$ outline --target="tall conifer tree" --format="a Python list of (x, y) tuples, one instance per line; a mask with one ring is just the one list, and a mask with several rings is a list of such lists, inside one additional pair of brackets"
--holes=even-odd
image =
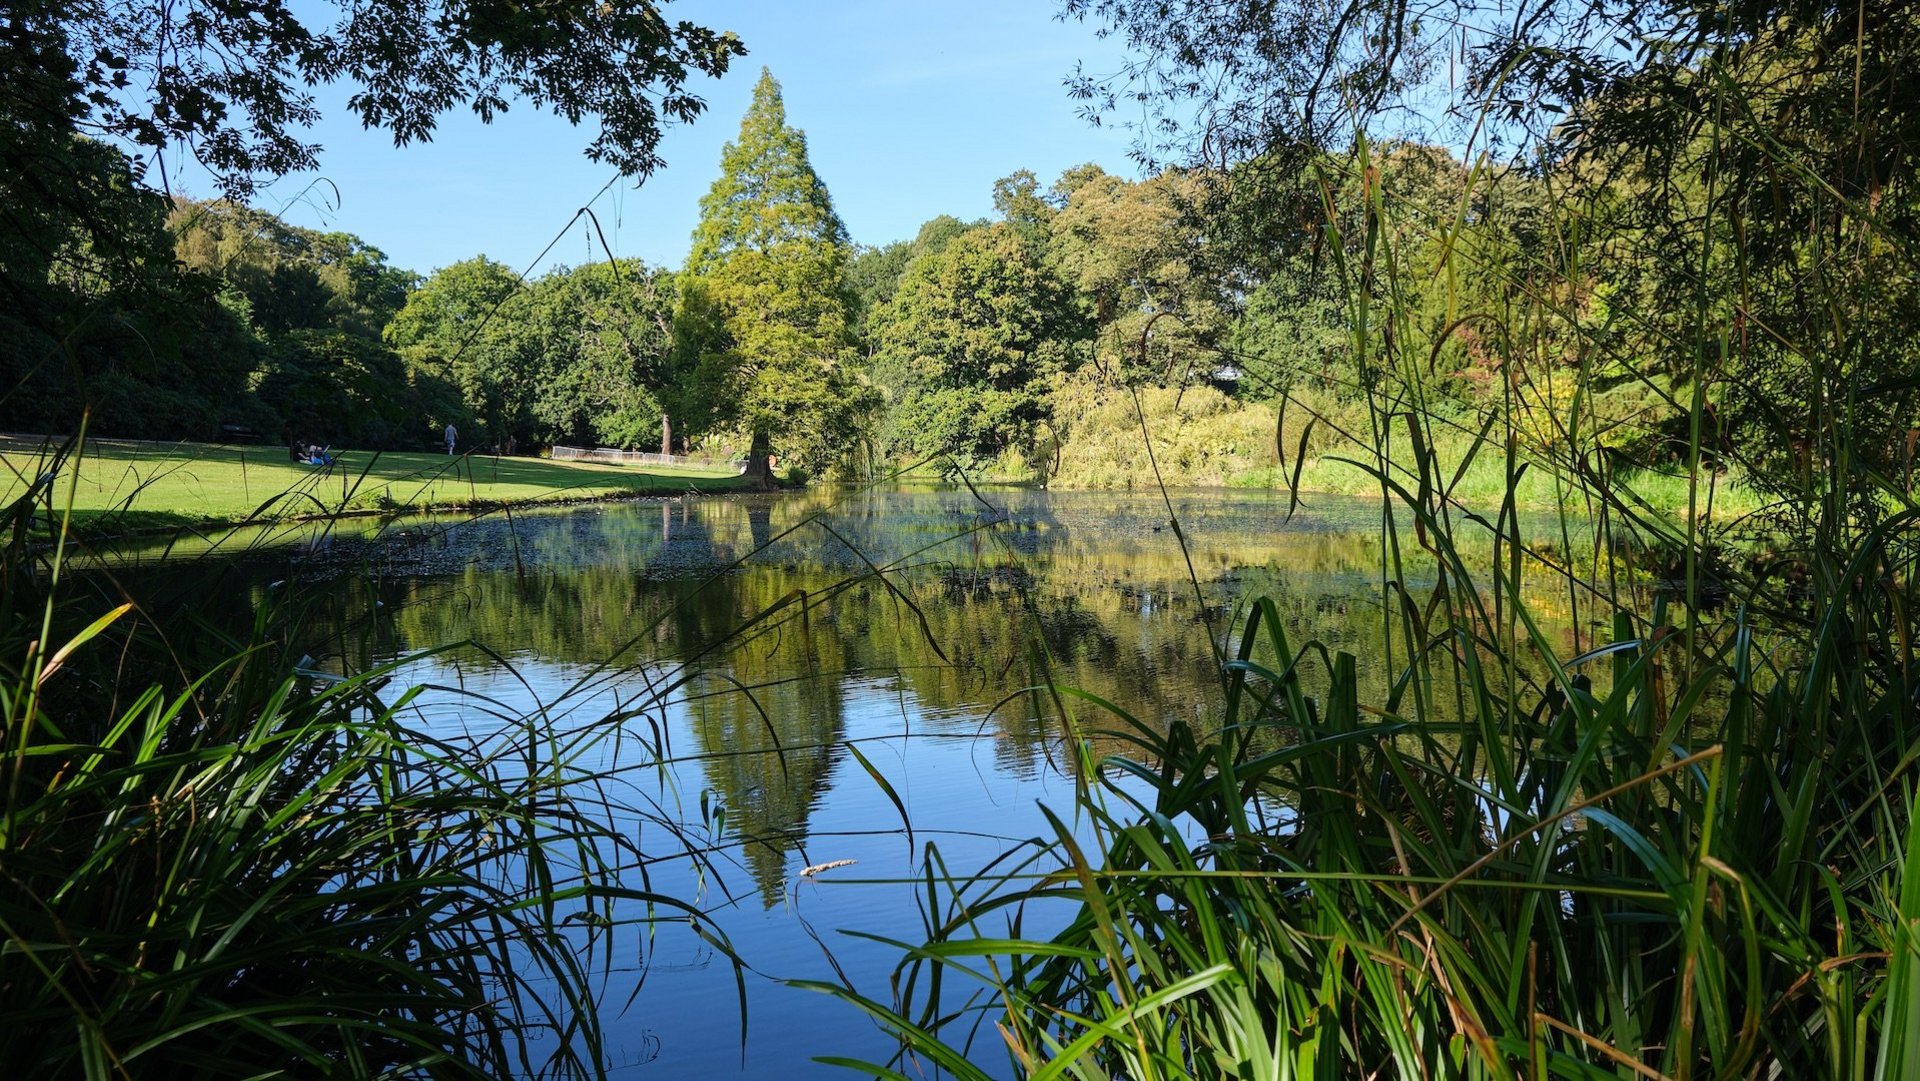
[(768, 456), (774, 452), (812, 469), (827, 465), (848, 443), (860, 398), (844, 371), (851, 344), (850, 300), (844, 278), (851, 245), (824, 184), (809, 163), (804, 134), (787, 124), (780, 86), (764, 68), (737, 140), (724, 148), (721, 174), (701, 203), (702, 217), (694, 233), (675, 327), (681, 380), (679, 411), (699, 429), (739, 427), (751, 438), (750, 473), (769, 479)]

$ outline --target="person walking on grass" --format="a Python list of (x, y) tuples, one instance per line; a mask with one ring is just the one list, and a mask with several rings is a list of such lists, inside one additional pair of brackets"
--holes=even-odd
[(453, 423), (449, 422), (444, 431), (444, 439), (448, 456), (453, 456), (457, 438), (457, 431)]

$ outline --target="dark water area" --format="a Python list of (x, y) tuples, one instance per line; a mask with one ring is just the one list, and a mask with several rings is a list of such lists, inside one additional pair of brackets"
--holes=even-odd
[[(1397, 663), (1380, 588), (1388, 555), (1379, 503), (1321, 497), (1290, 515), (1284, 495), (1219, 491), (1174, 493), (1177, 534), (1159, 494), (920, 489), (674, 499), (457, 520), (362, 522), (205, 542), (121, 554), (116, 573), (147, 588), (186, 591), (209, 620), (240, 618), (279, 591), (304, 590), (315, 603), (303, 644), (316, 668), (342, 672), (406, 658), (392, 686), (424, 685), (409, 707), (419, 725), (474, 744), (531, 726), (604, 737), (576, 746), (576, 766), (602, 773), (651, 862), (632, 882), (699, 905), (750, 969), (742, 975), (718, 947), (675, 921), (619, 930), (603, 956), (605, 1019), (621, 1077), (846, 1075), (809, 1061), (816, 1054), (887, 1059), (890, 1043), (849, 1006), (779, 981), (848, 979), (882, 1002), (897, 951), (843, 930), (915, 942), (924, 939), (921, 874), (930, 844), (950, 871), (963, 876), (1050, 829), (1041, 804), (1070, 817), (1077, 778), (1071, 739), (1051, 705), (1028, 693), (1043, 654), (1055, 679), (1112, 703), (1148, 726), (1216, 717), (1222, 696), (1215, 651), (1230, 648), (1249, 599), (1273, 597), (1293, 638), (1362, 657), (1363, 700), (1379, 700)], [(1591, 643), (1599, 608), (1548, 582), (1529, 602), (1568, 652)], [(1075, 717), (1098, 753), (1125, 752), (1118, 719), (1082, 702)], [(1005, 1058), (988, 1030), (976, 1058), (992, 1070)], [(1431, 588), (1409, 570), (1408, 591)]]

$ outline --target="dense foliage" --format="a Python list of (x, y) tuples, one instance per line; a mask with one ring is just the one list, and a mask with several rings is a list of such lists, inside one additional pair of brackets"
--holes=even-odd
[(1011, 224), (1006, 222), (967, 231), (940, 249), (914, 258), (904, 270), (892, 297), (874, 312), (874, 379), (892, 395), (887, 412), (886, 445), (920, 456), (950, 453), (989, 458), (1029, 442), (1048, 416), (1049, 379), (1072, 364), (1081, 316), (1066, 285), (1043, 263), (1040, 251)]
[(749, 441), (750, 472), (765, 479), (774, 452), (809, 470), (831, 465), (846, 452), (859, 403), (845, 367), (851, 351), (852, 302), (845, 278), (851, 243), (825, 187), (809, 162), (804, 134), (788, 125), (780, 85), (764, 69), (737, 139), (723, 150), (720, 175), (704, 199), (684, 273), (675, 330), (680, 411), (696, 432), (734, 425)]
[(386, 342), (402, 355), (417, 379), (443, 381), (456, 392), (443, 398), (442, 412), (423, 411), (423, 419), (433, 432), (450, 420), (477, 440), (509, 450), (517, 444), (605, 444), (631, 447), (659, 443), (663, 382), (674, 301), (674, 277), (630, 259), (555, 270), (528, 284), (503, 265), (479, 256), (439, 270), (414, 291), (386, 329)]
[[(359, 238), (290, 228), (234, 202), (194, 203), (156, 193), (145, 155), (184, 140), (242, 194), (252, 176), (306, 165), (304, 79), (351, 78), (360, 116), (413, 139), (456, 102), (495, 112), (511, 92), (605, 124), (593, 151), (637, 171), (652, 166), (657, 113), (691, 115), (684, 77), (723, 68), (738, 46), (640, 3), (354, 8), (319, 33), (277, 3), (236, 5), (11, 7), (0, 35), (0, 359), (7, 427), (171, 437), (274, 431), (289, 439), (405, 445), (455, 423), (469, 444), (671, 443), (667, 431), (812, 470), (936, 460), (941, 469), (1098, 484), (1246, 481), (1291, 487), (1326, 462), (1382, 500), (1377, 657), (1294, 639), (1270, 604), (1225, 627), (1192, 581), (1220, 689), (1197, 725), (1074, 694), (1038, 648), (1030, 672), (1082, 759), (1078, 800), (1098, 847), (1071, 829), (940, 897), (927, 861), (929, 946), (911, 949), (886, 1004), (840, 987), (919, 1055), (970, 1078), (965, 1026), (994, 1024), (1016, 1072), (1040, 1076), (1909, 1077), (1920, 1065), (1920, 843), (1914, 842), (1920, 298), (1916, 7), (1891, 0), (1555, 0), (1535, 5), (1348, 0), (1065, 0), (1133, 50), (1120, 74), (1075, 83), (1095, 114), (1140, 107), (1143, 180), (1077, 166), (1049, 185), (1022, 169), (994, 185), (992, 220), (933, 219), (912, 242), (856, 250), (765, 72), (677, 274), (617, 259), (532, 280), (481, 255), (416, 279)], [(589, 867), (622, 842), (578, 818), (556, 838), (545, 779), (417, 754), (368, 678), (316, 692), (266, 615), (226, 662), (171, 655), (166, 636), (115, 630), (127, 667), (85, 647), (134, 608), (67, 612), (50, 556), (26, 538), (56, 513), (47, 483), (14, 505), (0, 637), (12, 772), (0, 837), (8, 931), (9, 1059), (102, 1076), (113, 1053), (265, 1073), (350, 1061), (365, 1072), (513, 1071), (509, 1036), (592, 1023), (571, 1001), (506, 1018), (479, 1003), (531, 945), (570, 994), (577, 978), (549, 891), (537, 916), (487, 868), (562, 844)], [(1125, 725), (1141, 755), (1109, 764), (1139, 784), (1103, 787), (1076, 700)], [(1575, 614), (1566, 640), (1543, 633), (1521, 583), (1528, 573), (1556, 575)], [(703, 738), (726, 745), (766, 715), (734, 699)], [(1029, 903), (1070, 917), (1051, 938), (1022, 938)], [(253, 1041), (252, 1004), (271, 988), (272, 1041)], [(1557, 515), (1540, 530), (1517, 507), (1539, 488)], [(943, 989), (984, 972), (987, 996), (957, 1004)], [(1729, 482), (1766, 512), (1729, 522)], [(430, 822), (445, 850), (393, 841)], [(1656, 514), (1646, 493), (1663, 480), (1678, 499)], [(751, 793), (759, 759), (722, 786)], [(776, 655), (746, 678), (779, 683)]]

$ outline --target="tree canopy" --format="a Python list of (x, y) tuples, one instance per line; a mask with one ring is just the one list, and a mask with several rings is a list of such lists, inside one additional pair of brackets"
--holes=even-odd
[(700, 202), (700, 215), (685, 268), (696, 274), (711, 274), (738, 252), (767, 252), (789, 245), (799, 245), (823, 257), (844, 253), (851, 243), (825, 185), (810, 164), (804, 132), (788, 125), (782, 90), (769, 71), (763, 68), (737, 139), (723, 147), (720, 175)]
[(844, 368), (851, 354), (852, 300), (846, 276), (851, 250), (846, 231), (808, 157), (804, 134), (788, 125), (780, 85), (764, 69), (737, 138), (723, 149), (720, 175), (704, 198), (682, 284), (675, 326), (680, 384), (676, 414), (685, 416), (697, 432), (737, 427), (748, 437), (753, 470), (765, 475), (767, 457), (775, 452), (811, 469), (829, 464), (844, 453), (860, 399)]
[(1051, 378), (1071, 368), (1087, 331), (1073, 292), (1045, 265), (1016, 222), (1005, 221), (968, 230), (943, 246), (919, 255), (908, 265), (892, 298), (874, 314), (875, 378), (890, 393), (883, 440), (888, 449), (919, 456), (953, 452), (964, 459), (989, 458), (1029, 443), (1048, 417), (1047, 398)]
[(633, 260), (556, 269), (527, 284), (506, 266), (481, 257), (447, 266), (424, 281), (386, 328), (386, 340), (407, 362), (412, 380), (442, 381), (456, 389), (449, 413), (429, 411), (419, 421), (424, 431), (454, 421), (479, 444), (504, 448), (562, 443), (652, 448), (659, 446), (674, 293), (673, 276)]
[(164, 167), (167, 153), (178, 147), (214, 174), (230, 197), (245, 196), (257, 178), (313, 168), (319, 149), (303, 133), (320, 115), (310, 88), (339, 82), (351, 87), (347, 107), (365, 126), (390, 131), (398, 145), (431, 138), (440, 116), (461, 105), (488, 120), (522, 98), (577, 124), (592, 117), (600, 126), (586, 152), (629, 173), (646, 173), (660, 165), (657, 149), (663, 122), (694, 118), (705, 105), (686, 85), (692, 75), (720, 76), (744, 49), (734, 35), (664, 18), (659, 0), (573, 0), (530, 6), (501, 3), (323, 3), (292, 6), (272, 0), (151, 4), (120, 0), (82, 6), (28, 0), (8, 7), (7, 32), (0, 35), (0, 70), (30, 77), (0, 81), (0, 112), (45, 127), (107, 138)]

